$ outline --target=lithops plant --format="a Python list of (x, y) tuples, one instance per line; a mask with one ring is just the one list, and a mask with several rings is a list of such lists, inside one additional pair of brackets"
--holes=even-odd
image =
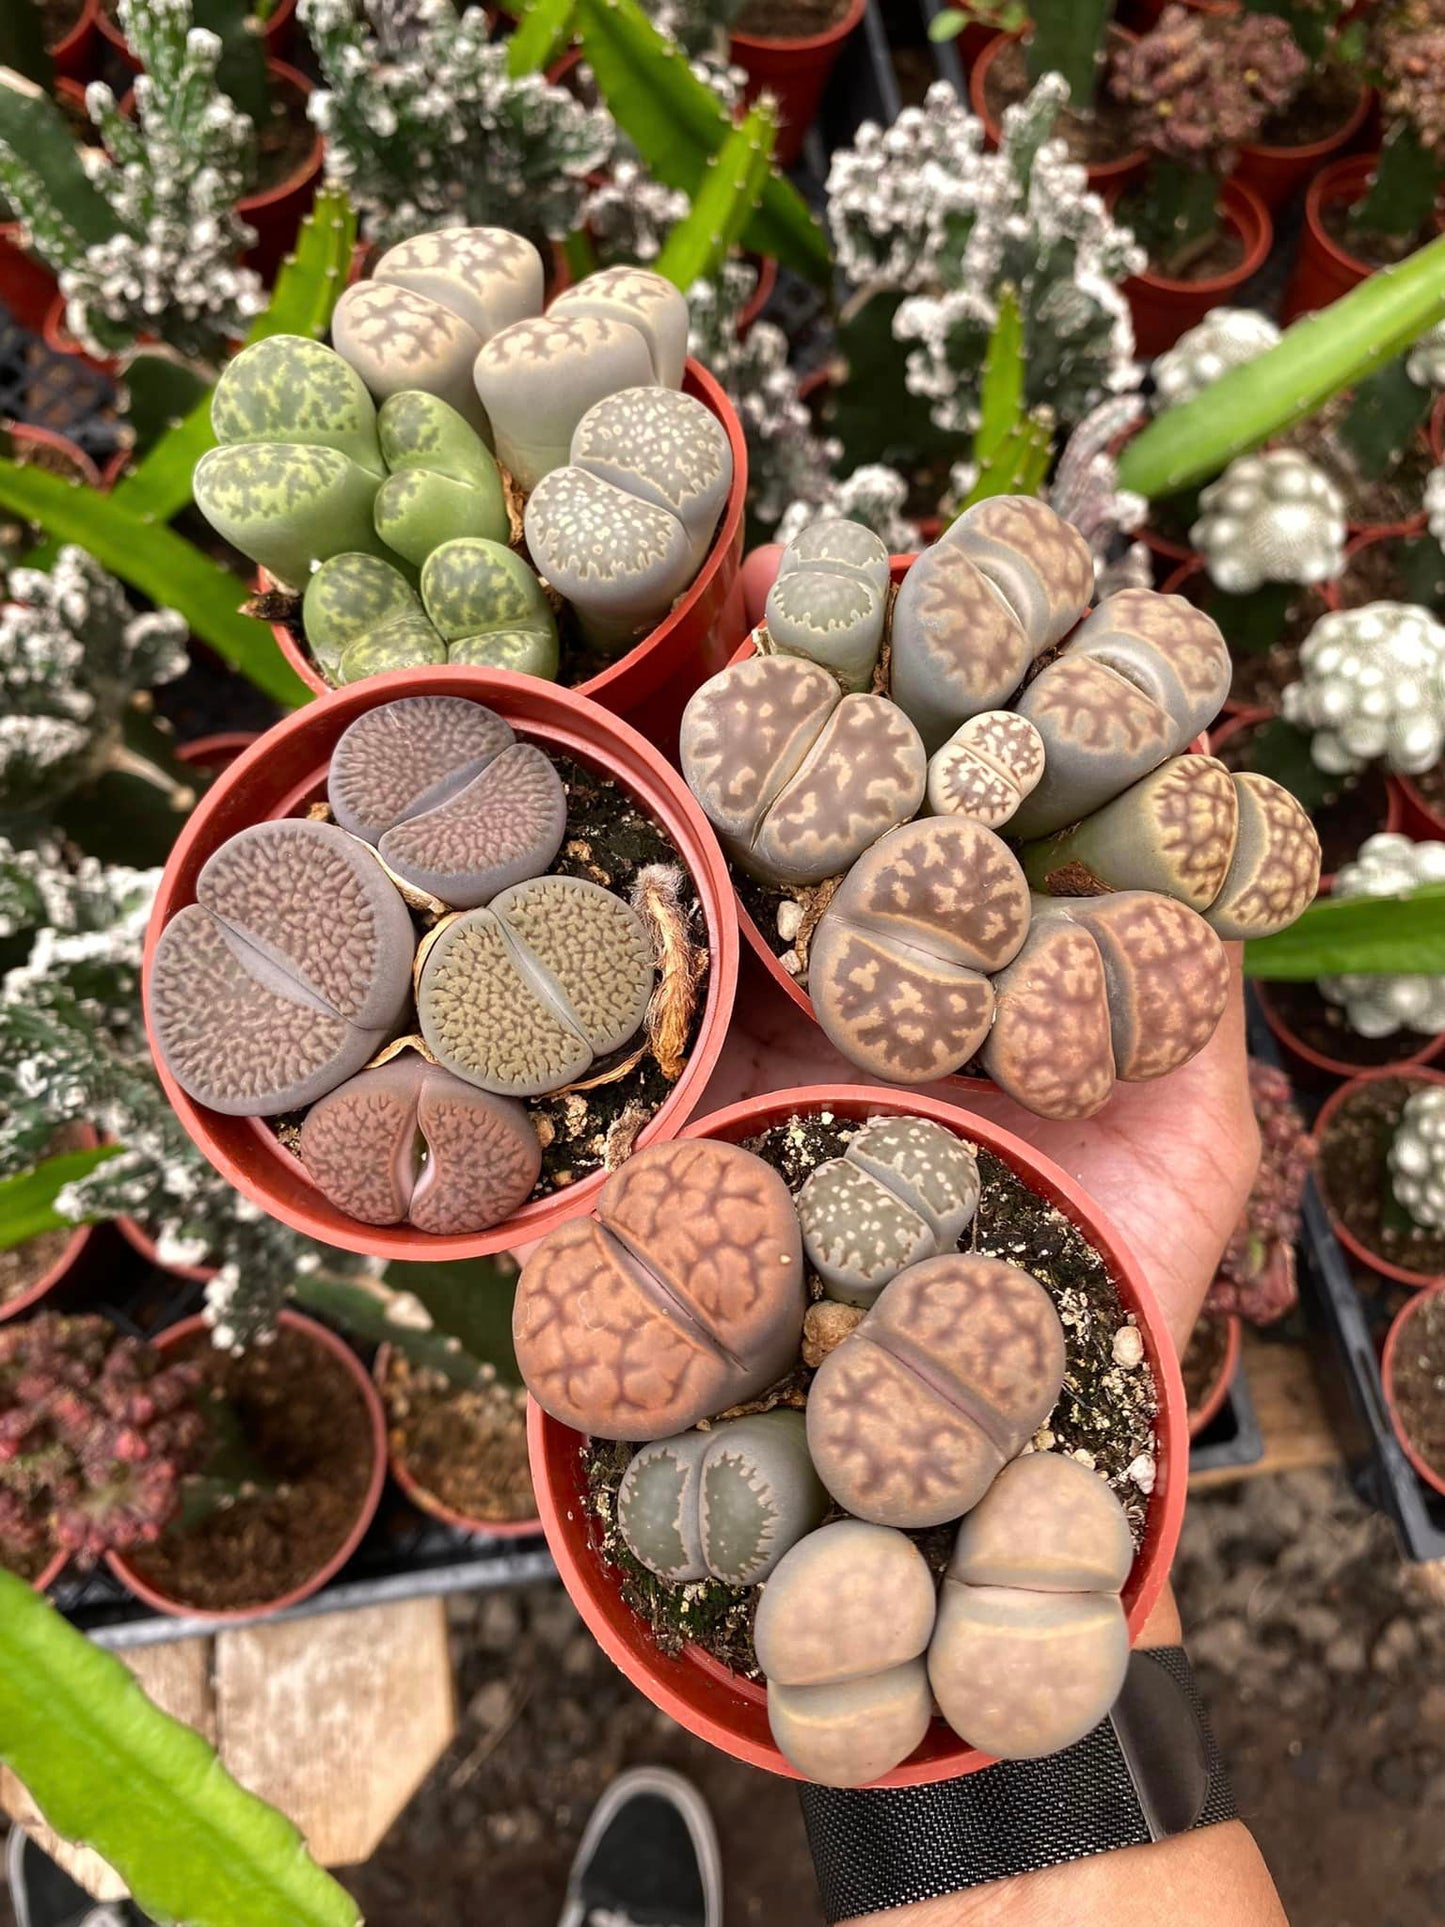
[(882, 697), (859, 693), (843, 695), (835, 677), (814, 662), (787, 656), (759, 656), (731, 666), (701, 686), (689, 701), (681, 726), (680, 749), (684, 775), (731, 854), (745, 869), (774, 881), (807, 884), (843, 871), (883, 834), (913, 816), (923, 798), (927, 763), (917, 732), (899, 708)]
[(1445, 1229), (1445, 1087), (1427, 1086), (1408, 1095), (1387, 1153), (1393, 1193), (1415, 1224), (1430, 1229)]
[(550, 319), (565, 320), (584, 315), (618, 322), (633, 327), (643, 338), (649, 353), (653, 381), (671, 390), (681, 387), (686, 359), (690, 321), (687, 299), (666, 276), (631, 265), (620, 265), (597, 271), (558, 295), (547, 310)]
[(859, 1325), (824, 1359), (810, 1388), (807, 1410), (808, 1442), (815, 1467), (835, 1500), (856, 1517), (902, 1529), (937, 1525), (969, 1511), (1053, 1409), (1064, 1378), (1064, 1333), (1048, 1291), (1025, 1271), (990, 1256), (953, 1253), (925, 1260), (902, 1271), (883, 1289)]
[(1296, 449), (1276, 448), (1237, 458), (1200, 496), (1201, 515), (1190, 530), (1190, 540), (1201, 553), (1212, 580), (1230, 594), (1245, 594), (1269, 582), (1312, 584), (1335, 578), (1343, 571), (1346, 522), (1344, 495), (1326, 473)]
[(559, 649), (556, 621), (541, 584), (521, 556), (501, 543), (482, 537), (463, 537), (443, 543), (428, 556), (421, 575), (421, 594), (427, 616), (444, 641), (448, 661), (508, 669), (552, 680), (557, 676)]
[(1221, 307), (1209, 310), (1202, 321), (1184, 333), (1170, 350), (1156, 358), (1152, 366), (1156, 410), (1182, 404), (1200, 394), (1229, 369), (1247, 363), (1275, 345), (1281, 337), (1278, 325), (1266, 315), (1251, 309)]
[[(1343, 1008), (1351, 1030), (1366, 1038), (1387, 1037), (1405, 1028), (1429, 1035), (1445, 1031), (1445, 976), (1349, 974), (1318, 979), (1317, 988), (1327, 1000)], [(1380, 833), (1364, 841), (1355, 860), (1337, 871), (1332, 894), (1337, 898), (1403, 896), (1423, 884), (1445, 882), (1445, 843), (1434, 841), (1415, 842), (1401, 834)]]
[(378, 437), (389, 475), (378, 492), (374, 507), (375, 531), (388, 548), (419, 569), (434, 549), (455, 537), (480, 537), (503, 544), (509, 539), (510, 523), (500, 475), (493, 457), (468, 423), (442, 400), (416, 389), (392, 394), (378, 413)]
[(523, 1106), (481, 1091), (411, 1053), (363, 1071), (323, 1097), (309, 1109), (297, 1142), (300, 1158), (319, 1191), (343, 1212), (362, 1223), (384, 1225), (406, 1222), (423, 1231), (447, 1236), (478, 1231), (504, 1220), (526, 1200), (539, 1174), (542, 1149)]
[(617, 1495), (617, 1525), (630, 1550), (647, 1568), (673, 1584), (711, 1578), (732, 1586), (750, 1586), (765, 1580), (790, 1547), (820, 1524), (829, 1507), (828, 1496), (810, 1461), (802, 1412), (779, 1408), (646, 1444), (631, 1460)]
[(929, 1679), (943, 1716), (963, 1740), (1005, 1760), (1049, 1755), (1083, 1737), (1107, 1715), (1123, 1684), (1130, 1642), (1120, 1593), (1133, 1563), (1133, 1545), (1124, 1512), (1106, 1482), (1078, 1461), (1055, 1453), (1033, 1453), (1009, 1464), (962, 1525), (943, 1585), (928, 1654)]
[(399, 286), (454, 313), (483, 341), (513, 322), (541, 312), (546, 274), (540, 253), (524, 236), (496, 227), (448, 227), (420, 233), (391, 247), (378, 259), (370, 277), (376, 282)]
[(1445, 752), (1445, 628), (1418, 605), (1379, 600), (1353, 609), (1328, 612), (1315, 624), (1300, 650), (1300, 679), (1283, 689), (1281, 704), (1285, 718), (1311, 734), (1310, 753), (1317, 766), (1330, 774), (1350, 774), (1379, 759), (1399, 775), (1419, 774), (1433, 767)]
[(763, 1392), (797, 1360), (806, 1301), (800, 1231), (791, 1196), (780, 1174), (756, 1154), (726, 1143), (700, 1139), (643, 1147), (605, 1185), (594, 1216), (561, 1226), (539, 1245), (522, 1270), (513, 1310), (517, 1359), (532, 1395), (551, 1416), (585, 1433), (611, 1439), (652, 1440), (683, 1430)]
[(617, 391), (653, 384), (655, 377), (647, 341), (634, 325), (604, 315), (577, 313), (554, 318), (550, 315), (518, 321), (495, 335), (476, 356), (471, 377), (489, 420), (497, 456), (523, 490), (530, 493), (547, 473), (568, 463), (575, 428), (592, 405)]
[(869, 688), (881, 647), (888, 604), (890, 565), (886, 546), (872, 530), (854, 522), (826, 518), (808, 525), (787, 547), (766, 600), (765, 623), (772, 648), (779, 653), (809, 658), (832, 672), (847, 693)]
[(943, 1127), (927, 1119), (896, 1117), (873, 1119), (851, 1138), (843, 1156), (818, 1165), (797, 1193), (796, 1202), (806, 1255), (831, 1298), (864, 1307), (906, 1266), (953, 1249), (977, 1210), (981, 1188), (976, 1155), (972, 1147)]
[(302, 621), (309, 647), (318, 666), (337, 684), (348, 684), (384, 670), (445, 662), (448, 647), (426, 614), (420, 596), (394, 564), (374, 554), (352, 552), (335, 555), (322, 562), (307, 582), (302, 604)]
[(558, 853), (566, 827), (566, 794), (552, 761), (536, 744), (517, 742), (509, 724), (482, 705), (458, 696), (408, 696), (366, 711), (344, 730), (331, 757), (327, 796), (338, 824), (373, 845), (394, 874), (453, 908), (468, 909), (488, 903), (502, 891), (545, 872)]
[(794, 1768), (807, 1779), (824, 1785), (859, 1786), (875, 1781), (906, 1759), (924, 1738), (932, 1716), (932, 1700), (924, 1657), (934, 1627), (936, 1606), (933, 1580), (922, 1554), (902, 1532), (846, 1518), (807, 1535), (785, 1555), (764, 1588), (755, 1623), (755, 1648), (768, 1683), (769, 1722), (775, 1742)]
[(1012, 962), (1029, 929), (1029, 889), (1017, 860), (996, 834), (961, 817), (934, 817), (903, 824), (873, 844), (852, 867), (821, 917), (812, 941), (808, 984), (818, 1020), (832, 1042), (855, 1064), (888, 1082), (923, 1083), (960, 1069), (985, 1042), (993, 1018), (994, 994), (988, 978)]
[(288, 819), (255, 824), (232, 837), (207, 860), (196, 882), (196, 901), (173, 916), (158, 940), (149, 984), (148, 1011), (155, 1048), (180, 1086), (198, 1102), (227, 1115), (272, 1115), (305, 1106), (357, 1073), (397, 1028), (409, 1004), (414, 933), (406, 905), (372, 853), (334, 824)]
[(929, 759), (926, 794), (928, 808), (935, 814), (964, 816), (993, 830), (1006, 825), (1043, 776), (1045, 757), (1043, 741), (1034, 724), (1009, 710), (985, 711), (968, 719)]
[(372, 279), (355, 283), (343, 292), (333, 313), (331, 329), (336, 352), (354, 369), (378, 403), (403, 390), (421, 390), (442, 400), (483, 436), (491, 434), (487, 413), (474, 385), (473, 368), (483, 344), (478, 334), (461, 316), (430, 297), (415, 293), (403, 285)]

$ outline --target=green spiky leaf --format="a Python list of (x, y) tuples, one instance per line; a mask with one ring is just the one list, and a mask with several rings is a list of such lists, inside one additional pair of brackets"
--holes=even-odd
[(671, 280), (684, 294), (696, 282), (713, 278), (739, 241), (757, 206), (769, 175), (777, 128), (776, 115), (768, 104), (760, 101), (731, 133), (707, 166), (702, 184), (686, 217), (672, 228), (655, 264), (656, 271)]
[(0, 1181), (0, 1251), (11, 1249), (45, 1233), (56, 1230), (74, 1231), (75, 1221), (61, 1216), (54, 1208), (56, 1199), (67, 1184), (78, 1181), (104, 1162), (120, 1153), (122, 1146), (111, 1144), (57, 1154), (45, 1159), (32, 1168)]
[(996, 317), (980, 376), (980, 416), (974, 442), (974, 458), (981, 464), (987, 464), (1022, 423), (1025, 370), (1023, 322), (1015, 290), (1006, 284), (999, 289)]
[(1244, 971), (1253, 978), (1278, 981), (1313, 981), (1321, 977), (1348, 974), (1445, 976), (1445, 884), (1430, 884), (1399, 898), (1322, 898), (1311, 904), (1291, 926), (1275, 935), (1246, 943)]
[(507, 43), (508, 71), (513, 79), (546, 72), (564, 52), (573, 35), (576, 0), (528, 0), (520, 14), (518, 27)]

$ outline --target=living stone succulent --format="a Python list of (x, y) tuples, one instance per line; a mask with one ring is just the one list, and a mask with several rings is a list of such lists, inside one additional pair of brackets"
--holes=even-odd
[(337, 353), (354, 369), (378, 403), (400, 391), (419, 390), (441, 399), (483, 436), (490, 432), (487, 414), (474, 386), (472, 370), (482, 345), (479, 335), (461, 316), (439, 302), (400, 285), (372, 279), (355, 283), (340, 296), (332, 317), (332, 337)]
[(549, 318), (562, 321), (584, 315), (620, 322), (641, 334), (648, 350), (654, 382), (674, 391), (681, 386), (688, 349), (689, 314), (686, 296), (663, 275), (637, 266), (621, 265), (597, 271), (558, 294), (548, 309)]
[(500, 331), (476, 354), (472, 377), (490, 423), (496, 454), (524, 492), (532, 492), (545, 474), (568, 463), (574, 430), (593, 404), (618, 391), (652, 384), (656, 378), (646, 338), (631, 324), (603, 315), (579, 313), (558, 320), (549, 315), (519, 321)]
[(630, 1550), (648, 1568), (673, 1584), (711, 1578), (732, 1586), (750, 1586), (765, 1580), (789, 1548), (820, 1524), (830, 1500), (809, 1459), (803, 1414), (780, 1407), (644, 1445), (629, 1463), (617, 1496), (617, 1525)]
[(1343, 571), (1346, 522), (1344, 495), (1326, 473), (1297, 450), (1281, 447), (1239, 457), (1199, 495), (1201, 514), (1190, 530), (1190, 540), (1202, 554), (1212, 581), (1229, 594), (1246, 594), (1269, 582), (1312, 584), (1335, 578)]
[(1435, 766), (1445, 749), (1445, 628), (1418, 605), (1379, 600), (1356, 608), (1329, 612), (1317, 621), (1300, 649), (1300, 679), (1283, 689), (1281, 703), (1284, 718), (1311, 734), (1310, 752), (1315, 765), (1331, 774), (1350, 774), (1379, 759), (1399, 775), (1419, 774)]
[(334, 824), (291, 819), (258, 823), (235, 834), (208, 859), (197, 878), (195, 903), (179, 910), (159, 936), (149, 984), (149, 1012), (155, 1047), (176, 1081), (196, 1101), (226, 1115), (273, 1115), (309, 1104), (354, 1075), (395, 1031), (409, 1002), (414, 934), (406, 904), (372, 853)]
[(1416, 1225), (1433, 1229), (1445, 1228), (1445, 1087), (1428, 1085), (1408, 1095), (1387, 1153), (1393, 1194)]
[(409, 1053), (358, 1074), (323, 1097), (309, 1109), (298, 1140), (299, 1157), (319, 1191), (348, 1216), (367, 1225), (407, 1223), (424, 1232), (447, 1235), (479, 1231), (508, 1217), (528, 1196), (540, 1171), (541, 1149), (523, 1106), (487, 1093)]
[(482, 342), (511, 323), (540, 312), (544, 300), (545, 270), (539, 250), (524, 236), (505, 227), (451, 226), (420, 232), (385, 250), (370, 273), (374, 282), (402, 287), (417, 297), (433, 301), (463, 320)]
[(307, 581), (302, 604), (302, 618), (308, 644), (319, 667), (338, 684), (348, 684), (385, 670), (447, 661), (447, 646), (426, 614), (420, 597), (398, 568), (375, 553), (343, 552), (324, 560)]
[[(1327, 1000), (1343, 1008), (1350, 1028), (1363, 1037), (1386, 1037), (1404, 1028), (1428, 1035), (1445, 1031), (1445, 976), (1353, 974), (1318, 979), (1317, 988)], [(1380, 833), (1365, 840), (1353, 862), (1343, 865), (1336, 874), (1332, 894), (1336, 898), (1403, 896), (1424, 884), (1445, 883), (1445, 842), (1418, 841), (1396, 833)]]
[(832, 672), (847, 693), (869, 688), (881, 646), (888, 603), (890, 568), (888, 551), (879, 537), (859, 523), (827, 519), (810, 523), (786, 548), (774, 583), (766, 598), (765, 621), (772, 649), (783, 654), (809, 658)]
[(1035, 726), (1027, 719), (1007, 710), (982, 711), (964, 722), (929, 759), (926, 796), (929, 809), (935, 814), (964, 816), (993, 830), (1008, 823), (1043, 776), (1045, 760), (1044, 743)]
[(974, 1149), (945, 1128), (924, 1118), (876, 1118), (851, 1137), (843, 1157), (818, 1164), (795, 1196), (805, 1252), (831, 1298), (866, 1308), (904, 1267), (954, 1249), (977, 1209), (981, 1187)]
[(444, 543), (428, 556), (421, 573), (421, 597), (429, 619), (444, 642), (447, 661), (508, 669), (554, 680), (558, 670), (559, 648), (555, 616), (538, 579), (520, 555), (500, 542), (480, 537), (461, 537)]
[(419, 569), (435, 548), (455, 537), (480, 537), (505, 544), (511, 531), (507, 507), (497, 463), (472, 428), (443, 401), (416, 389), (392, 394), (378, 413), (378, 435), (389, 476), (378, 491), (374, 509), (375, 531), (388, 548)]
[(744, 869), (778, 882), (809, 883), (839, 873), (886, 832), (913, 816), (924, 796), (927, 763), (917, 732), (899, 707), (880, 696), (858, 693), (843, 695), (837, 679), (819, 664), (791, 656), (756, 656), (723, 670), (694, 693), (683, 715), (679, 748), (684, 775), (723, 842)]
[(1152, 365), (1156, 409), (1160, 410), (1187, 402), (1212, 385), (1226, 371), (1256, 358), (1280, 340), (1280, 328), (1271, 318), (1253, 309), (1221, 307), (1209, 310), (1201, 322), (1185, 332), (1171, 349), (1157, 357)]
[(1051, 1452), (1035, 1452), (1008, 1464), (961, 1527), (942, 1587), (928, 1658), (929, 1681), (944, 1717), (959, 1736), (987, 1753), (1010, 1760), (1048, 1755), (1080, 1739), (1108, 1714), (1123, 1684), (1129, 1649), (1128, 1628), (1119, 1594), (1133, 1564), (1133, 1544), (1124, 1511), (1104, 1480), (1076, 1460)]
[(801, 1237), (791, 1195), (779, 1173), (757, 1155), (731, 1144), (700, 1138), (648, 1146), (636, 1152), (604, 1186), (594, 1216), (568, 1222), (543, 1240), (524, 1265), (515, 1299), (513, 1331), (517, 1358), (531, 1394), (552, 1418), (603, 1439), (652, 1440), (678, 1432), (762, 1392), (795, 1363), (806, 1305)]
[(775, 1742), (794, 1768), (809, 1780), (825, 1785), (862, 1786), (878, 1779), (907, 1758), (924, 1738), (933, 1714), (924, 1655), (934, 1628), (936, 1606), (933, 1578), (920, 1550), (900, 1531), (845, 1518), (810, 1533), (785, 1554), (763, 1590), (754, 1627), (755, 1649), (768, 1683), (769, 1722)]
[(1051, 1412), (1062, 1386), (1065, 1364), (1064, 1333), (1049, 1293), (1026, 1272), (991, 1256), (952, 1253), (925, 1260), (899, 1272), (878, 1296), (859, 1325), (824, 1359), (809, 1390), (806, 1431), (814, 1465), (834, 1499), (851, 1514), (879, 1524), (908, 1529), (936, 1525), (968, 1512)]

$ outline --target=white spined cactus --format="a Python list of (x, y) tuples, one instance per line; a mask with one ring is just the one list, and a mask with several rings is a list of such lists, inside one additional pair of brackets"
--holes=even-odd
[(1445, 464), (1432, 469), (1427, 476), (1423, 493), (1423, 502), (1430, 534), (1441, 547), (1445, 549)]
[(1331, 774), (1352, 774), (1381, 759), (1398, 775), (1420, 774), (1434, 766), (1445, 748), (1445, 628), (1420, 607), (1392, 601), (1378, 601), (1350, 610), (1330, 611), (1317, 622), (1300, 649), (1301, 678), (1285, 687), (1281, 701), (1285, 719), (1311, 734), (1311, 756), (1317, 767)]
[(1182, 335), (1176, 344), (1151, 364), (1155, 388), (1154, 406), (1157, 412), (1184, 403), (1210, 387), (1224, 372), (1251, 361), (1279, 342), (1281, 329), (1267, 316), (1251, 309), (1220, 307), (1209, 310), (1202, 321)]
[(1418, 339), (1407, 358), (1406, 372), (1410, 380), (1421, 387), (1439, 390), (1445, 388), (1445, 322), (1439, 322)]
[[(1319, 979), (1317, 987), (1324, 998), (1343, 1009), (1350, 1028), (1360, 1037), (1383, 1038), (1405, 1029), (1425, 1034), (1445, 1031), (1445, 977), (1417, 975), (1346, 975)], [(1366, 839), (1354, 862), (1344, 865), (1336, 875), (1332, 894), (1338, 899), (1365, 897), (1388, 898), (1406, 895), (1422, 885), (1445, 882), (1445, 841), (1413, 841), (1404, 835), (1385, 832)]]
[(1416, 1225), (1429, 1229), (1445, 1229), (1445, 1086), (1428, 1086), (1412, 1093), (1407, 1099), (1388, 1152), (1388, 1161), (1395, 1197)]
[(1213, 583), (1230, 594), (1250, 593), (1268, 582), (1314, 584), (1337, 577), (1343, 568), (1346, 533), (1345, 501), (1339, 489), (1321, 469), (1294, 449), (1278, 448), (1237, 458), (1200, 496), (1201, 516), (1190, 530), (1190, 539), (1202, 555)]

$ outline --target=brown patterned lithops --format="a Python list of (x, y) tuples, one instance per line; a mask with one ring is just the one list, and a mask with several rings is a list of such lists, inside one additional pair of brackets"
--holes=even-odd
[(803, 1414), (780, 1407), (645, 1445), (631, 1460), (618, 1492), (616, 1521), (629, 1549), (650, 1570), (674, 1584), (712, 1578), (732, 1586), (751, 1586), (766, 1578), (789, 1548), (820, 1523), (830, 1503), (808, 1455)]
[(318, 1188), (335, 1206), (361, 1222), (382, 1225), (406, 1222), (423, 1231), (447, 1235), (479, 1231), (505, 1219), (528, 1197), (540, 1169), (540, 1145), (522, 1105), (485, 1093), (416, 1056), (407, 1053), (357, 1075), (312, 1105), (300, 1133), (299, 1156)]
[(147, 988), (154, 1047), (183, 1089), (197, 1101), (227, 1115), (273, 1115), (307, 1105), (358, 1072), (400, 1024), (409, 1000), (414, 931), (404, 901), (371, 853), (335, 825), (290, 819), (259, 823), (235, 834), (207, 860), (196, 882), (196, 901), (170, 919), (157, 945)]
[(544, 291), (544, 264), (536, 248), (522, 236), (505, 229), (456, 227), (433, 230), (400, 242), (382, 254), (372, 273), (373, 281), (400, 286), (447, 309), (464, 321), (483, 342), (502, 328), (541, 311)]
[(937, 1613), (933, 1580), (922, 1554), (903, 1533), (847, 1518), (825, 1526), (801, 1539), (782, 1559), (764, 1588), (755, 1623), (755, 1651), (768, 1682), (769, 1719), (774, 1741), (794, 1768), (808, 1780), (836, 1786), (861, 1786), (881, 1778), (908, 1757), (925, 1737), (933, 1713), (924, 1658)]
[(900, 1270), (919, 1260), (953, 1249), (976, 1211), (980, 1193), (977, 1159), (972, 1147), (941, 1126), (925, 1118), (875, 1118), (852, 1137), (843, 1156), (817, 1166), (796, 1195), (806, 1254), (832, 1299), (867, 1307)]
[(501, 891), (545, 872), (557, 854), (566, 828), (565, 792), (551, 760), (536, 745), (517, 742), (509, 725), (485, 707), (457, 696), (406, 697), (363, 713), (341, 736), (331, 758), (327, 795), (338, 824), (376, 846), (385, 864), (405, 881), (459, 910), (487, 903)]
[(808, 1439), (816, 1468), (838, 1504), (860, 1518), (905, 1529), (940, 1524), (969, 1510), (1052, 1410), (1062, 1384), (1065, 1360), (1063, 1329), (1048, 1292), (1028, 1273), (992, 1257), (951, 1253), (910, 1266), (885, 1287), (861, 1322), (823, 1361), (810, 1390), (807, 1411)]
[(982, 1051), (983, 1068), (1004, 1092), (1038, 1115), (1054, 1118), (1088, 1117), (1100, 1110), (1113, 1092), (1115, 1076), (1108, 984), (1100, 948), (1090, 933), (1059, 917), (1036, 917), (1017, 958), (993, 979), (994, 1021)]
[(743, 867), (772, 881), (800, 884), (814, 882), (843, 871), (883, 834), (913, 815), (922, 799), (927, 765), (917, 733), (897, 706), (876, 695), (842, 695), (835, 677), (814, 663), (790, 656), (754, 657), (720, 672), (694, 694), (683, 716), (680, 747), (684, 776), (732, 854)]
[(1057, 896), (1083, 896), (1114, 890), (1151, 890), (1170, 895), (1201, 913), (1216, 899), (1230, 869), (1240, 824), (1234, 782), (1223, 764), (1203, 754), (1174, 757), (1075, 826), (1024, 852), (1025, 871), (1036, 886)]
[(651, 384), (655, 378), (645, 338), (631, 325), (596, 314), (524, 319), (501, 330), (477, 353), (471, 377), (491, 424), (496, 454), (521, 488), (530, 493), (547, 473), (567, 463), (574, 429), (594, 403), (619, 390)]
[(1133, 1564), (1133, 1547), (1123, 1510), (1105, 1482), (1077, 1461), (1052, 1453), (1033, 1453), (1010, 1464), (961, 1527), (943, 1587), (928, 1657), (929, 1680), (945, 1718), (962, 1739), (996, 1757), (1025, 1760), (1053, 1753), (1081, 1738), (1107, 1715), (1122, 1687), (1129, 1649), (1127, 1623), (1119, 1595)]
[(1313, 899), (1318, 888), (1321, 865), (1320, 843), (1314, 825), (1296, 798), (1275, 781), (1252, 772), (1240, 772), (1232, 778), (1238, 805), (1238, 831), (1232, 863), (1217, 896), (1204, 913), (1207, 921), (1222, 939), (1244, 939), (1265, 936), (1290, 925)]
[(800, 1234), (791, 1196), (780, 1175), (762, 1159), (735, 1145), (702, 1139), (646, 1147), (633, 1155), (602, 1189), (595, 1217), (575, 1220), (546, 1237), (524, 1266), (514, 1307), (514, 1337), (519, 1364), (533, 1397), (556, 1419), (585, 1433), (613, 1439), (655, 1440), (761, 1393), (796, 1362), (806, 1302)]
[(689, 315), (686, 298), (672, 282), (651, 270), (622, 264), (593, 273), (555, 298), (547, 311), (550, 318), (561, 321), (579, 315), (598, 317), (633, 327), (646, 343), (652, 367), (652, 379), (667, 389), (680, 388), (687, 354)]
[(904, 824), (874, 844), (852, 867), (829, 904), (814, 934), (809, 961), (809, 990), (817, 1016), (829, 1039), (851, 1062), (891, 1083), (920, 1083), (957, 1071), (983, 1046), (993, 1017), (994, 993), (988, 978), (1013, 960), (1029, 927), (1029, 892), (1017, 860), (995, 833), (963, 818), (935, 817)]
[(332, 338), (337, 352), (356, 370), (377, 402), (405, 390), (420, 390), (440, 398), (481, 434), (488, 434), (488, 422), (471, 376), (481, 342), (475, 330), (462, 318), (434, 300), (403, 287), (373, 280), (360, 282), (343, 291), (332, 318)]
[(963, 816), (994, 830), (1006, 825), (1040, 780), (1044, 767), (1044, 746), (1035, 726), (1009, 710), (985, 711), (967, 720), (929, 760), (926, 796), (929, 809), (936, 814)]
[(810, 524), (787, 546), (766, 602), (765, 621), (773, 649), (778, 653), (809, 658), (832, 672), (846, 692), (868, 689), (878, 659), (887, 611), (890, 568), (887, 548), (873, 531), (860, 524), (842, 520), (824, 520)]

